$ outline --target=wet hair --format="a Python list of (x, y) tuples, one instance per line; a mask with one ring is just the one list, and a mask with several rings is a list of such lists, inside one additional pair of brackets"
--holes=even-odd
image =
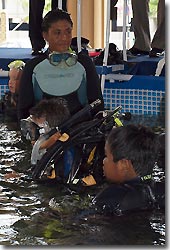
[(107, 138), (107, 142), (110, 148), (110, 150), (113, 156), (114, 162), (124, 159), (130, 160), (136, 173), (141, 176), (152, 174), (154, 165), (157, 160), (158, 150), (159, 146), (158, 137), (150, 128), (140, 125), (134, 125), (126, 125), (121, 127), (113, 128)]
[(30, 115), (32, 115), (36, 118), (39, 118), (44, 117), (48, 123), (49, 127), (52, 128), (53, 128), (61, 124), (70, 117), (70, 113), (68, 108), (66, 100), (64, 98), (56, 97), (58, 98), (45, 99), (41, 100), (38, 104), (30, 109)]
[(48, 32), (48, 31), (52, 24), (60, 20), (64, 20), (68, 21), (71, 25), (72, 28), (73, 26), (73, 22), (71, 18), (69, 13), (61, 9), (56, 9), (49, 11), (44, 17), (42, 23), (42, 31), (44, 32)]

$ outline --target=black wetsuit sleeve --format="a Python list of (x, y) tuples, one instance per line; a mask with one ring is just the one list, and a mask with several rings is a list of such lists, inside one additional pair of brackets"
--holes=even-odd
[(104, 110), (104, 102), (101, 90), (101, 86), (98, 74), (97, 73), (94, 63), (93, 63), (91, 58), (87, 55), (81, 52), (78, 55), (78, 60), (84, 67), (86, 71), (87, 85), (87, 94), (88, 102), (91, 103), (97, 99), (100, 99), (102, 103), (101, 104), (96, 111), (103, 110)]
[(19, 90), (18, 100), (17, 109), (17, 113), (18, 121), (29, 116), (29, 110), (33, 105), (34, 107), (34, 96), (32, 80), (32, 76), (34, 67), (47, 56), (43, 55), (42, 56), (35, 58), (32, 59), (27, 62), (23, 71), (23, 73), (21, 79)]
[(34, 102), (34, 98), (32, 82), (32, 73), (28, 66), (26, 65), (23, 71), (23, 73), (21, 79), (19, 90), (18, 103), (17, 108), (17, 112), (18, 120), (25, 118), (29, 116), (29, 108), (31, 108), (32, 107)]

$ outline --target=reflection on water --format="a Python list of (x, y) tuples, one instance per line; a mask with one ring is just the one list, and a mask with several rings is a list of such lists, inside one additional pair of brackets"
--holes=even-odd
[[(98, 192), (97, 188), (88, 188), (88, 192), (81, 190), (77, 192), (61, 185), (53, 185), (36, 183), (26, 179), (25, 171), (30, 167), (30, 157), (31, 147), (21, 141), (20, 134), (13, 126), (2, 122), (0, 125), (0, 215), (0, 244), (13, 246), (22, 245), (38, 246), (42, 245), (71, 246), (80, 245), (84, 246), (101, 245), (165, 245), (165, 218), (164, 213), (160, 211), (137, 213), (132, 215), (120, 217), (109, 217), (98, 215), (90, 214), (89, 209), (89, 203), (96, 192)], [(164, 131), (164, 121), (159, 118), (151, 117), (132, 117), (131, 123), (140, 123), (148, 125), (159, 131)], [(157, 166), (155, 169), (154, 178), (158, 180), (164, 177), (164, 171)], [(20, 175), (7, 178), (5, 177), (13, 171), (17, 171)]]

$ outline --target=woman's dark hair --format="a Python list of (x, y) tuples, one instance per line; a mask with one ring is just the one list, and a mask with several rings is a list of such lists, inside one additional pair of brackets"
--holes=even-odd
[(152, 174), (154, 165), (157, 160), (159, 144), (158, 140), (158, 136), (149, 128), (141, 125), (134, 125), (130, 124), (132, 125), (128, 125), (116, 128), (113, 128), (109, 135), (108, 134), (107, 142), (110, 148), (110, 150), (113, 156), (114, 162), (116, 162), (122, 159), (126, 159), (131, 161), (134, 169), (137, 174), (141, 176)]
[(67, 20), (71, 25), (73, 28), (73, 23), (69, 13), (61, 9), (54, 9), (56, 10), (52, 10), (47, 13), (44, 17), (42, 23), (42, 31), (44, 32), (48, 32), (48, 31), (52, 24), (60, 20)]

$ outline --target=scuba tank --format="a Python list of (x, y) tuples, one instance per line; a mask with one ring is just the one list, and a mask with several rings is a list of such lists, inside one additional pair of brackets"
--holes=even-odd
[[(75, 183), (75, 180), (80, 173), (82, 174), (90, 172), (94, 172), (102, 178), (103, 173), (102, 168), (102, 163), (104, 156), (104, 148), (105, 138), (107, 134), (114, 126), (121, 126), (123, 125), (119, 118), (120, 112), (122, 108), (121, 105), (112, 111), (106, 111), (108, 110), (98, 112), (94, 117), (89, 120), (89, 117), (91, 117), (91, 112), (96, 106), (100, 104), (100, 100), (96, 100), (96, 101), (88, 105), (84, 108), (78, 112), (65, 122), (59, 126), (53, 129), (46, 135), (40, 137), (35, 145), (34, 145), (31, 157), (32, 169), (32, 178), (35, 180), (42, 180), (50, 178), (49, 172), (54, 173), (54, 169), (56, 174), (52, 174), (53, 178), (56, 179), (61, 180), (66, 183)], [(39, 151), (40, 145), (42, 141), (56, 132), (65, 133), (68, 135), (67, 139), (64, 141), (57, 140), (42, 156)]]

